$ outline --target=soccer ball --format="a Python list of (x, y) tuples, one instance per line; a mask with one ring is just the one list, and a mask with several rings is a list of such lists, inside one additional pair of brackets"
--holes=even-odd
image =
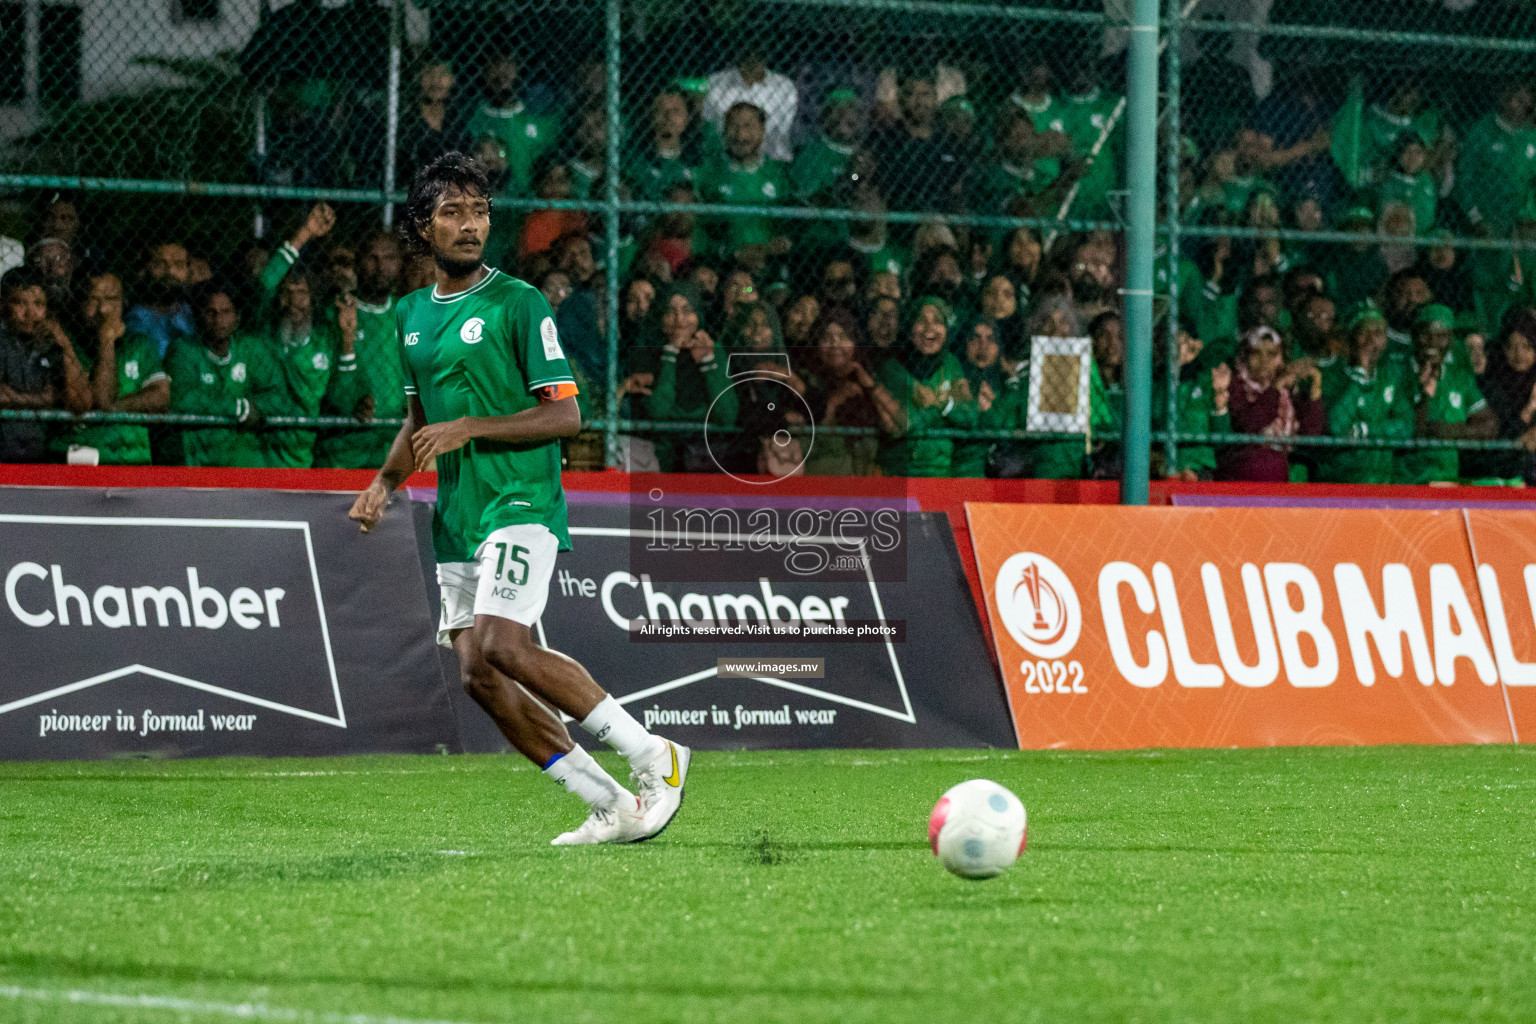
[(929, 822), (929, 840), (935, 854), (946, 869), (960, 877), (978, 880), (997, 876), (1013, 864), (1025, 847), (1027, 830), (1026, 811), (1021, 801), (1009, 790), (989, 780), (974, 779), (956, 785), (943, 795), (933, 809)]

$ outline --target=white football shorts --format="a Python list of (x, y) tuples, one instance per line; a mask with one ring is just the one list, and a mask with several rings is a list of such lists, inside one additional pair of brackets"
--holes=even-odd
[(559, 547), (558, 538), (543, 524), (518, 524), (493, 531), (478, 548), (475, 562), (438, 563), (437, 572), (441, 598), (441, 618), (436, 640), (440, 646), (451, 646), (451, 632), (473, 627), (475, 615), (495, 615), (531, 627), (539, 620), (546, 605)]

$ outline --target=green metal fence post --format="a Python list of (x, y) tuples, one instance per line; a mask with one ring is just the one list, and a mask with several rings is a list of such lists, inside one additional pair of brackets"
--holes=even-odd
[(1124, 369), (1125, 408), (1122, 447), (1123, 466), (1121, 503), (1141, 506), (1148, 502), (1151, 432), (1150, 422), (1153, 278), (1157, 168), (1158, 0), (1136, 0), (1130, 41), (1127, 88), (1128, 135), (1126, 176), (1128, 188), (1127, 221), (1126, 354)]
[(618, 393), (620, 267), (619, 262), (620, 232), (619, 192), (621, 129), (620, 78), (621, 23), (621, 0), (606, 0), (606, 88), (606, 114), (607, 126), (604, 210), (606, 246), (606, 331), (607, 349), (606, 382), (606, 411), (604, 429), (605, 464), (610, 467), (621, 466), (617, 429), (620, 397)]
[(1167, 73), (1165, 106), (1168, 138), (1164, 187), (1167, 194), (1166, 251), (1168, 282), (1166, 345), (1167, 372), (1166, 389), (1166, 422), (1162, 425), (1167, 432), (1164, 449), (1167, 471), (1177, 466), (1177, 432), (1179, 428), (1179, 281), (1180, 248), (1179, 229), (1180, 203), (1179, 187), (1181, 118), (1181, 68), (1182, 0), (1169, 0), (1166, 41)]

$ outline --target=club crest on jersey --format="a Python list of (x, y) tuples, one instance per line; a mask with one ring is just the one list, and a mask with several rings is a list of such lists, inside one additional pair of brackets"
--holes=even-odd
[(484, 320), (476, 317), (466, 320), (460, 329), (459, 334), (462, 341), (466, 344), (477, 344), (483, 339)]
[(548, 360), (564, 359), (563, 352), (559, 343), (556, 325), (551, 317), (546, 317), (541, 321), (540, 332), (544, 356)]
[(233, 365), (230, 375), (232, 380), (236, 382), (245, 382), (247, 375), (246, 365), (242, 362)]
[(325, 371), (329, 369), (330, 365), (328, 355), (323, 352), (315, 354), (312, 358), (312, 364), (314, 369), (318, 371)]
[(137, 360), (129, 360), (124, 365), (123, 372), (125, 377), (131, 380), (138, 380), (140, 374), (139, 365)]

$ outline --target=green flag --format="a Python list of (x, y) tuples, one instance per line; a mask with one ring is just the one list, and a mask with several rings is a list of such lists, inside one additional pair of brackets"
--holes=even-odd
[(1360, 189), (1364, 183), (1363, 179), (1366, 169), (1363, 165), (1363, 126), (1364, 100), (1362, 79), (1357, 75), (1352, 81), (1348, 97), (1334, 118), (1331, 136), (1331, 153), (1339, 169), (1352, 189)]

